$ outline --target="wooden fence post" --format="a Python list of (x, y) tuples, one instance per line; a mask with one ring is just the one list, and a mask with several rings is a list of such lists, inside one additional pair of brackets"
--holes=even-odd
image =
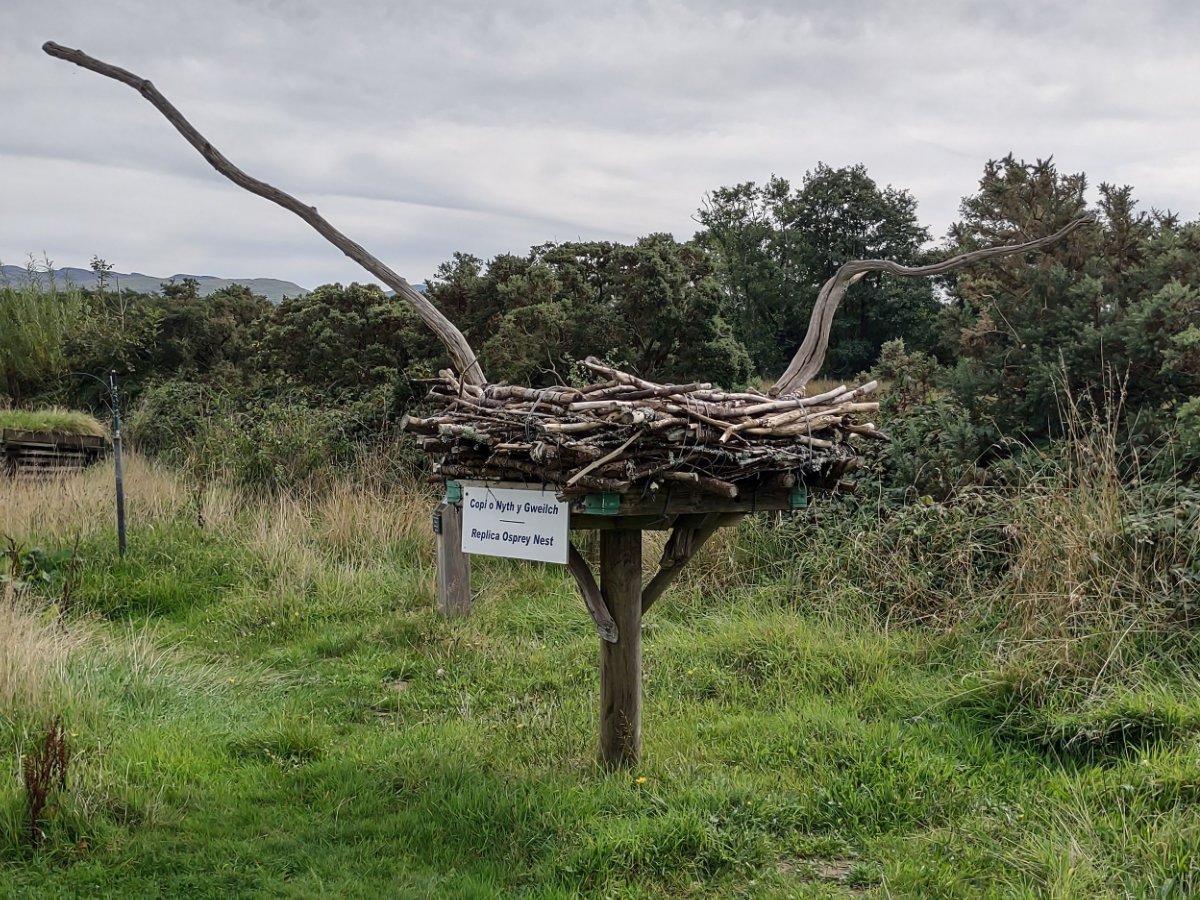
[(642, 670), (641, 665), (642, 566), (642, 534), (640, 530), (617, 528), (600, 532), (600, 554), (601, 594), (619, 632), (616, 643), (601, 640), (600, 673), (600, 760), (607, 768), (628, 768), (638, 763), (641, 747)]
[(434, 513), (437, 554), (437, 603), (439, 612), (446, 617), (465, 617), (470, 614), (472, 605), (470, 567), (469, 557), (461, 550), (462, 530), (462, 511), (460, 506), (451, 502), (442, 502)]

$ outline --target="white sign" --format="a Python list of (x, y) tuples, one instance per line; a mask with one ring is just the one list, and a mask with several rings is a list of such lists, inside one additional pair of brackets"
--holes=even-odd
[(507, 557), (565, 564), (568, 558), (569, 506), (550, 492), (540, 490), (495, 488), (463, 485), (463, 518), (461, 550), (466, 553)]

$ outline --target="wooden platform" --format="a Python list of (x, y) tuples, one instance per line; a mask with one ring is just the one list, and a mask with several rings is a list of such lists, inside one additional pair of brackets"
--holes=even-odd
[[(639, 530), (671, 530), (679, 517), (713, 514), (745, 515), (757, 512), (794, 510), (807, 506), (810, 487), (802, 484), (790, 487), (763, 487), (744, 491), (736, 498), (719, 497), (694, 491), (684, 487), (668, 487), (649, 495), (605, 493), (577, 494), (570, 497), (570, 530), (605, 530), (633, 528)], [(461, 488), (465, 486), (488, 486), (498, 488), (537, 489), (543, 486), (524, 482), (455, 479), (447, 482), (447, 502), (457, 504), (461, 502)], [(556, 488), (546, 485), (546, 491), (553, 493)]]
[[(633, 767), (640, 757), (642, 738), (642, 616), (667, 590), (702, 546), (721, 528), (735, 525), (742, 517), (757, 512), (794, 510), (807, 506), (809, 490), (821, 491), (821, 486), (798, 483), (792, 486), (746, 486), (732, 499), (684, 488), (665, 488), (644, 494), (599, 493), (561, 496), (569, 505), (570, 531), (598, 530), (600, 558), (596, 572), (572, 542), (569, 546), (567, 568), (574, 579), (600, 639), (600, 685), (599, 746), (601, 763), (610, 768)], [(553, 486), (510, 482), (456, 481), (447, 482), (447, 494), (433, 516), (437, 541), (438, 609), (447, 616), (469, 616), (472, 604), (469, 556), (461, 550), (463, 485), (554, 490)], [(643, 531), (670, 530), (655, 575), (643, 583)]]
[(0, 433), (0, 468), (5, 474), (23, 477), (52, 477), (78, 472), (107, 456), (107, 442), (101, 437), (53, 432), (38, 432), (4, 428)]

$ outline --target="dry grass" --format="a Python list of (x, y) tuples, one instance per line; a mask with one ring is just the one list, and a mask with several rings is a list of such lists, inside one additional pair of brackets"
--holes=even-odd
[[(804, 390), (806, 396), (814, 396), (842, 385), (851, 386), (857, 386), (853, 379), (847, 379), (839, 380), (835, 379), (817, 378), (807, 383)], [(755, 376), (750, 379), (747, 386), (752, 389), (765, 393), (769, 391), (774, 382), (774, 378)]]
[(1085, 416), (1072, 403), (1069, 409), (1070, 439), (1064, 444), (1066, 464), (1050, 484), (1033, 484), (1016, 508), (1015, 536), (1018, 545), (1011, 601), (1023, 633), (1046, 639), (1069, 639), (1080, 634), (1112, 633), (1118, 641), (1130, 622), (1137, 621), (1139, 629), (1151, 628), (1178, 611), (1163, 602), (1174, 594), (1170, 573), (1185, 560), (1196, 558), (1200, 538), (1194, 516), (1191, 522), (1179, 520), (1159, 534), (1135, 535), (1137, 517), (1153, 514), (1157, 500), (1148, 486), (1132, 481), (1124, 471), (1115, 404), (1101, 416)]
[[(211, 484), (199, 496), (185, 478), (132, 453), (126, 460), (126, 495), (131, 537), (150, 527), (197, 524), (197, 505), (203, 512), (204, 530), (249, 547), (267, 581), (260, 587), (266, 602), (288, 604), (302, 596), (311, 586), (353, 582), (356, 573), (397, 563), (396, 552), (427, 561), (434, 554), (430, 514), (436, 498), (424, 487), (409, 484), (387, 494), (348, 485), (316, 496), (260, 495)], [(155, 670), (161, 663), (155, 643), (146, 637), (127, 636), (114, 643), (97, 639), (85, 622), (63, 630), (53, 610), (21, 594), (6, 581), (0, 601), (0, 715), (30, 716), (30, 722), (77, 702), (86, 707), (99, 660), (120, 660), (122, 668)], [(114, 528), (114, 472), (111, 464), (54, 480), (0, 479), (0, 533), (21, 541), (65, 545)]]
[(68, 664), (72, 655), (84, 642), (83, 632), (78, 629), (65, 630), (59, 626), (55, 617), (42, 607), (17, 592), (11, 583), (5, 582), (0, 593), (0, 716), (7, 718), (29, 717), (34, 720), (59, 712), (69, 699)]
[(807, 396), (816, 396), (843, 385), (849, 387), (857, 387), (857, 382), (853, 379), (845, 379), (841, 380), (833, 379), (814, 379), (805, 386), (805, 392)]
[(254, 504), (244, 531), (247, 544), (262, 562), (265, 571), (271, 579), (272, 593), (281, 594), (291, 592), (300, 593), (319, 576), (326, 567), (327, 561), (313, 537), (310, 517), (304, 503), (292, 498), (282, 496)]
[(329, 569), (332, 556), (341, 569), (350, 571), (371, 567), (390, 557), (397, 546), (407, 545), (417, 557), (433, 558), (433, 537), (429, 518), (436, 498), (420, 487), (385, 494), (348, 486), (313, 496), (296, 497), (285, 495), (261, 498), (249, 504), (240, 527), (246, 541), (270, 573), (273, 591), (301, 591)]
[(1137, 561), (1124, 553), (1104, 552), (1120, 540), (1122, 511), (1118, 505), (1122, 491), (1119, 487), (1086, 482), (1066, 485), (1026, 501), (1014, 529), (1019, 538), (1013, 600), (1024, 630), (1045, 634), (1049, 623), (1067, 630), (1082, 617), (1094, 618), (1102, 612), (1116, 612), (1126, 603), (1136, 604), (1142, 599), (1137, 580)]
[[(373, 564), (400, 545), (431, 558), (433, 545), (429, 516), (437, 498), (420, 484), (401, 485), (386, 493), (349, 485), (314, 495), (260, 495), (214, 483), (198, 488), (178, 474), (131, 453), (125, 459), (125, 484), (127, 515), (130, 531), (175, 522), (202, 522), (205, 530), (244, 540), (265, 563), (279, 587), (302, 587), (328, 565), (330, 554), (351, 567)], [(67, 543), (113, 528), (115, 516), (114, 475), (111, 462), (76, 474), (48, 481), (0, 479), (0, 533), (21, 540), (36, 537), (37, 541)]]
[(436, 502), (435, 494), (414, 485), (412, 489), (383, 494), (361, 490), (331, 491), (314, 501), (309, 511), (318, 537), (322, 544), (337, 553), (351, 559), (362, 559), (379, 554), (385, 546), (399, 542), (412, 542), (433, 553), (433, 538), (430, 522), (430, 514)]
[[(115, 492), (112, 461), (77, 473), (45, 481), (0, 478), (0, 533), (17, 537), (36, 534), (40, 540), (65, 539), (80, 535), (85, 537), (112, 526), (115, 519)], [(126, 454), (124, 462), (127, 517), (132, 526), (163, 523), (182, 517), (195, 517), (195, 499), (178, 476), (136, 454)], [(238, 498), (221, 487), (208, 487), (202, 499), (206, 522), (221, 526), (232, 519), (238, 507)]]

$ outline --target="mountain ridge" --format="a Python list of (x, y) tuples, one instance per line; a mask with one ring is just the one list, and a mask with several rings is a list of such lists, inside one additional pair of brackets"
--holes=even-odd
[[(166, 277), (154, 276), (136, 272), (128, 273), (109, 272), (108, 277), (111, 289), (121, 288), (141, 293), (159, 292), (163, 283), (181, 282), (186, 278), (196, 279), (201, 296), (206, 296), (218, 290), (236, 284), (245, 286), (254, 293), (267, 297), (273, 303), (281, 302), (284, 298), (301, 296), (311, 292), (307, 289), (287, 280), (268, 278), (229, 278), (207, 275), (192, 275), (179, 273)], [(90, 269), (71, 267), (29, 270), (24, 267), (13, 265), (1, 265), (0, 270), (0, 285), (6, 284), (22, 286), (34, 281), (44, 284), (71, 285), (78, 288), (96, 288), (98, 280), (96, 274)]]

